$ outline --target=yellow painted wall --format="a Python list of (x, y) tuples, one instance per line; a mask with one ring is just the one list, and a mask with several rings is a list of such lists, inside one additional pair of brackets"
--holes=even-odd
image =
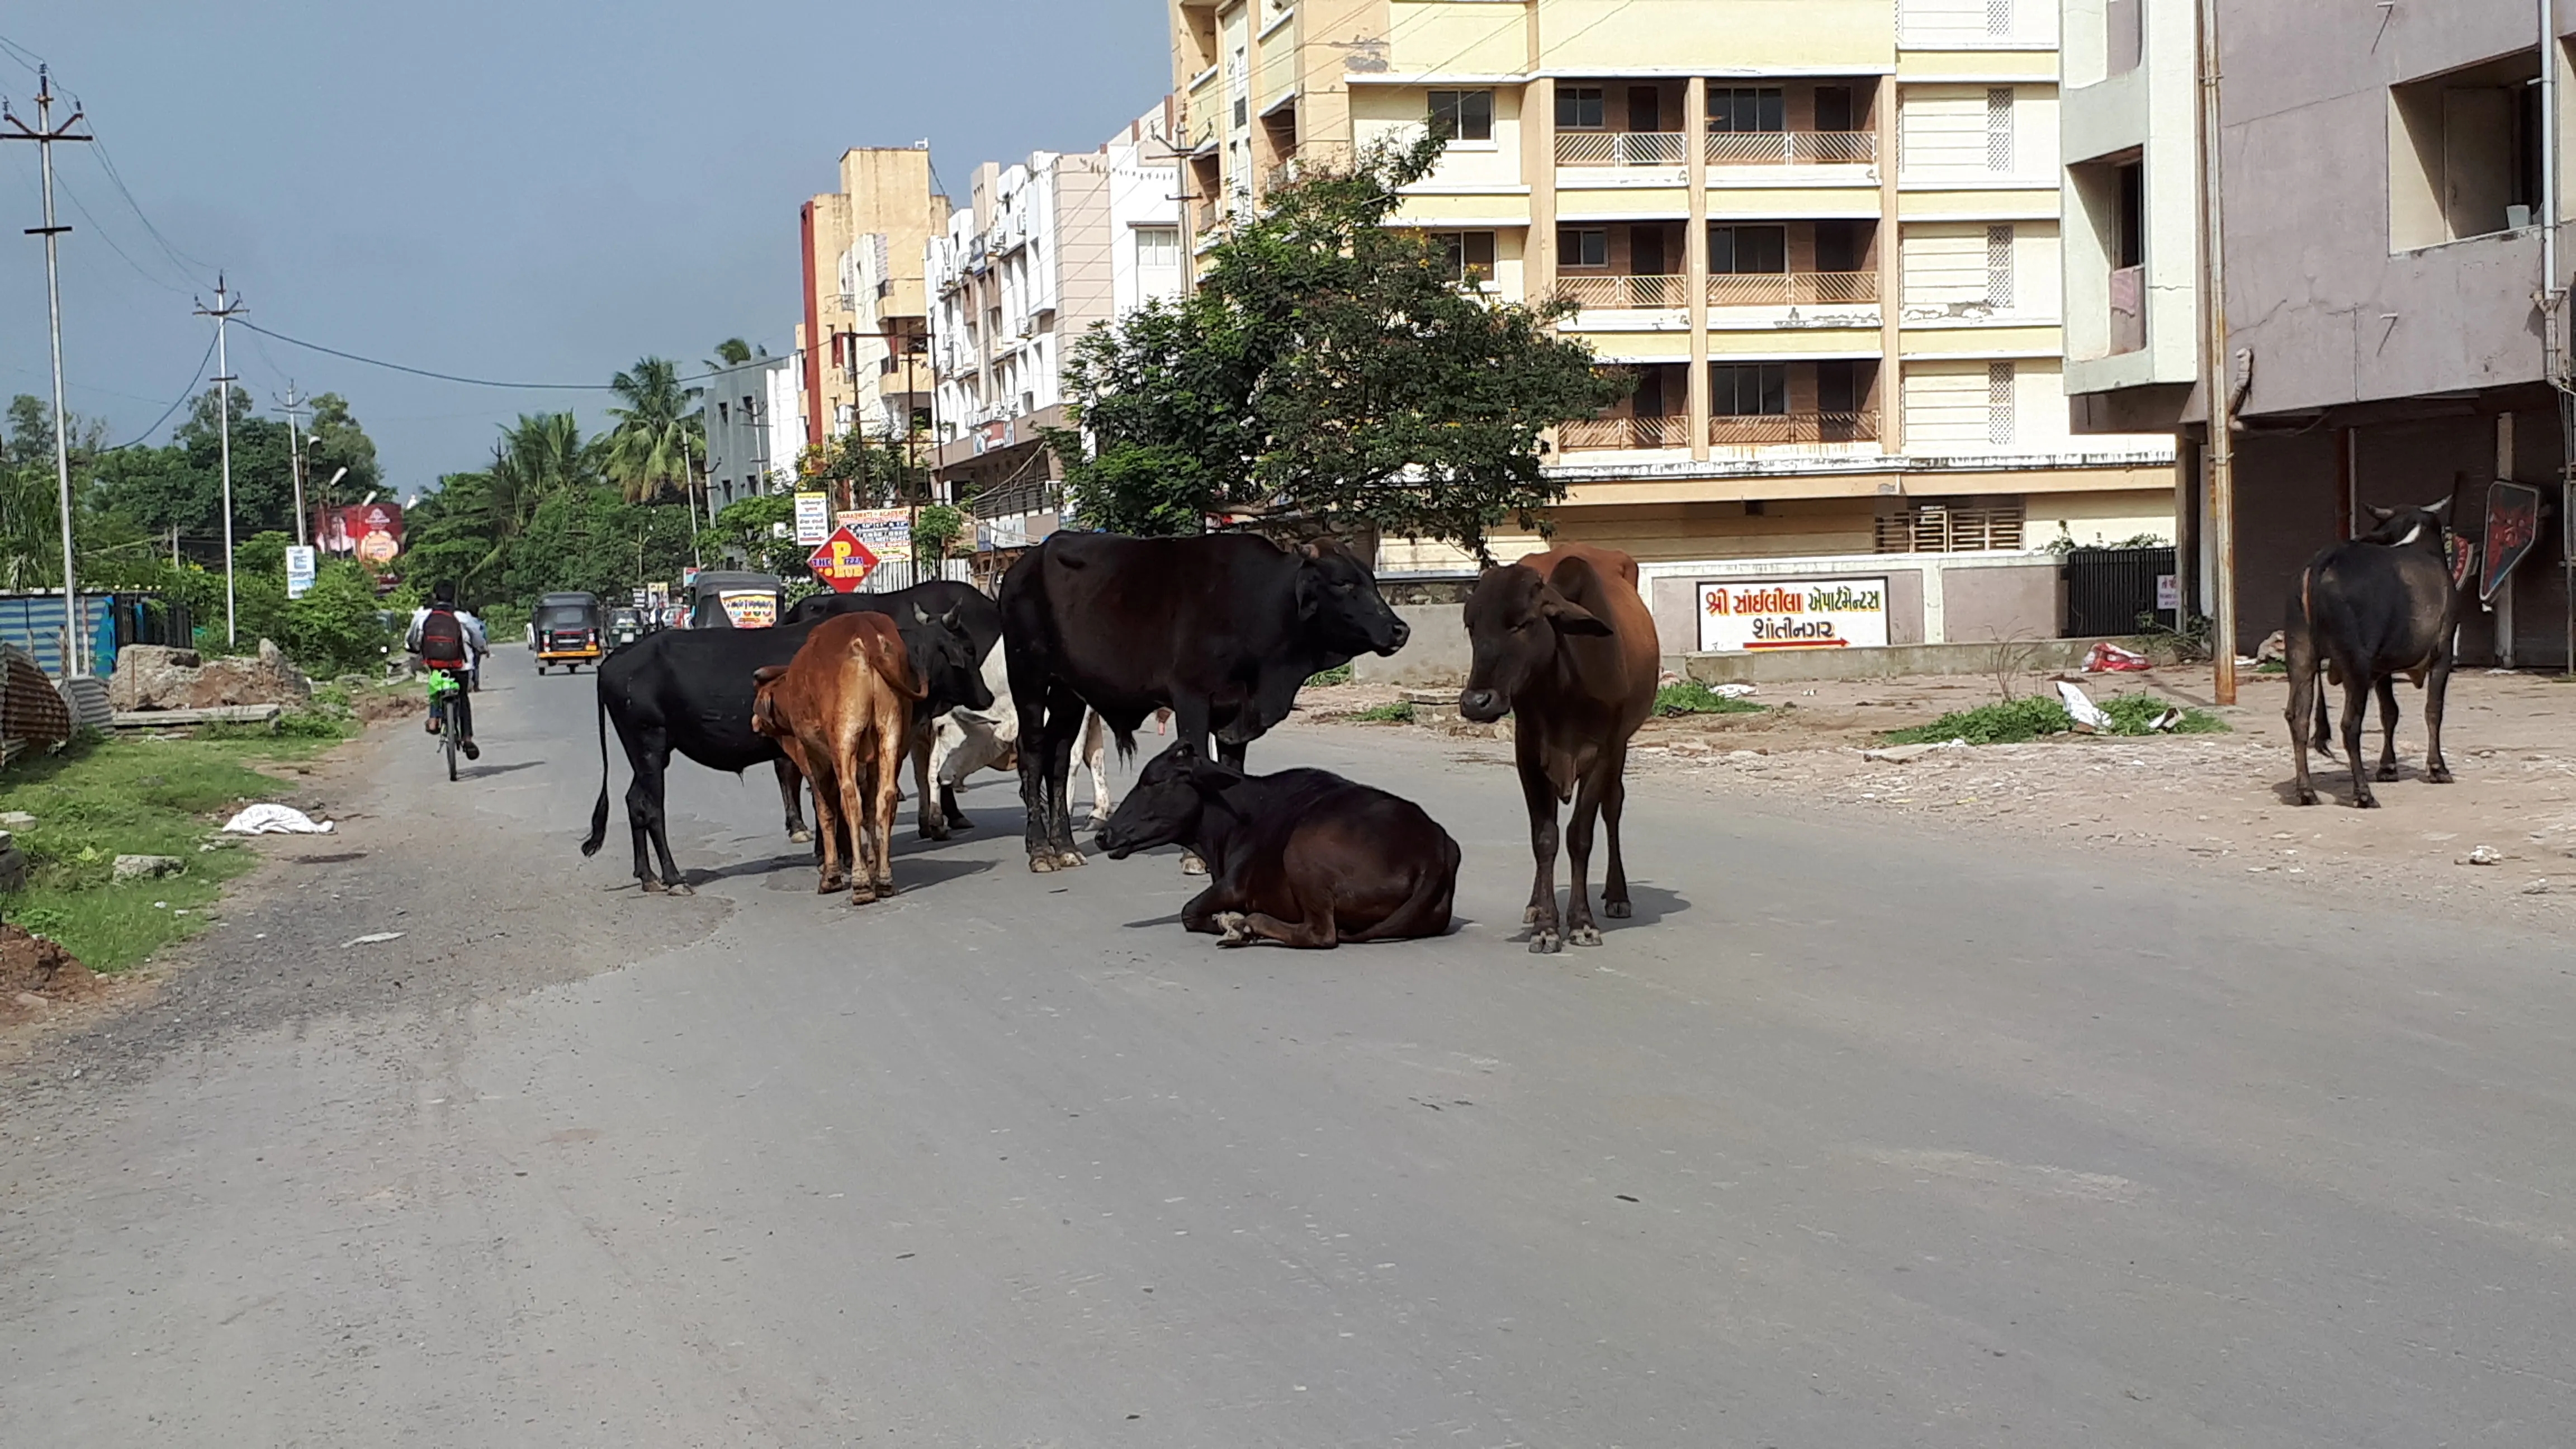
[(1980, 81), (2012, 79), (2026, 82), (2053, 83), (2058, 79), (2058, 55), (2051, 51), (1928, 51), (1908, 50), (1899, 54), (1897, 72), (1900, 80), (1908, 82), (1964, 78)]
[(1708, 213), (1714, 219), (1738, 218), (1806, 220), (1826, 218), (1877, 218), (1880, 214), (1879, 188), (1875, 180), (1846, 187), (1776, 187), (1710, 186), (1707, 199)]
[(1388, 7), (1391, 30), (1390, 68), (1398, 73), (1481, 74), (1521, 74), (1527, 69), (1526, 12), (1520, 4), (1460, 4), (1450, 0), (1397, 0)]
[(1605, 189), (1561, 187), (1557, 194), (1557, 211), (1561, 221), (1682, 218), (1688, 214), (1688, 194), (1684, 188), (1646, 187)]
[(1929, 327), (1908, 325), (1902, 334), (1900, 345), (1905, 357), (1938, 357), (1964, 354), (2045, 357), (2053, 362), (2059, 355), (2059, 329), (2052, 326), (1985, 326)]
[[(1714, 73), (1738, 73), (1768, 69), (1884, 69), (1893, 62), (1895, 5), (1883, 0), (1647, 0), (1640, 6), (1625, 0), (1541, 0), (1539, 22), (1543, 68), (1566, 70), (1592, 69), (1614, 77), (1645, 63), (1667, 72), (1699, 67)], [(1640, 62), (1639, 37), (1652, 36), (1652, 61)], [(1506, 6), (1460, 6), (1459, 10), (1502, 9)]]
[(2025, 541), (2036, 547), (2057, 538), (2061, 522), (2078, 545), (2115, 544), (2143, 534), (2152, 534), (2169, 544), (2175, 536), (2172, 489), (2168, 487), (2131, 491), (2028, 495), (2025, 502)]
[[(1494, 134), (1490, 142), (1453, 141), (1426, 183), (1439, 187), (1492, 186), (1517, 190), (1524, 185), (1522, 145), (1522, 91), (1519, 87), (1497, 86), (1494, 90)], [(1352, 124), (1360, 146), (1384, 139), (1412, 139), (1428, 115), (1428, 87), (1363, 85), (1351, 88)]]

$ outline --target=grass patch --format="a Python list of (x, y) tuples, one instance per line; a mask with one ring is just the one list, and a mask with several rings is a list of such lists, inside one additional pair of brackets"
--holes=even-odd
[[(2057, 699), (2034, 696), (1950, 713), (1928, 724), (1889, 732), (1881, 737), (1888, 744), (1941, 743), (1960, 738), (1973, 745), (2020, 742), (2072, 731), (2073, 723), (2064, 705)], [(2182, 720), (2168, 732), (2151, 731), (2149, 723), (2174, 706), (2167, 701), (2147, 694), (2131, 694), (2102, 701), (2101, 706), (2113, 721), (2109, 734), (2134, 737), (2158, 733), (2198, 734), (2228, 732), (2229, 725), (2199, 709), (2184, 708)]]
[[(229, 846), (200, 850), (218, 819), (243, 802), (277, 797), (289, 787), (253, 768), (250, 760), (309, 756), (329, 742), (319, 737), (274, 737), (252, 732), (239, 738), (85, 738), (57, 754), (24, 759), (0, 776), (0, 810), (27, 812), (38, 824), (14, 833), (31, 866), (27, 890), (0, 896), (0, 916), (55, 939), (92, 970), (119, 971), (138, 965), (160, 947), (196, 933), (225, 881), (257, 863), (253, 853)], [(187, 864), (178, 877), (118, 885), (110, 879), (117, 854), (175, 855)]]
[(1739, 714), (1763, 712), (1764, 707), (1749, 700), (1724, 696), (1703, 681), (1691, 680), (1659, 687), (1655, 699), (1655, 713), (1659, 716), (1670, 717), (1698, 714)]
[(2259, 662), (2252, 672), (2258, 675), (2280, 676), (2288, 674), (2288, 668), (2285, 661), (2275, 659)]
[(1347, 662), (1342, 665), (1313, 674), (1306, 679), (1305, 685), (1309, 687), (1322, 687), (1349, 684), (1353, 679), (1353, 665)]
[(1411, 724), (1414, 720), (1414, 706), (1408, 701), (1397, 701), (1365, 707), (1346, 717), (1351, 721), (1361, 723)]

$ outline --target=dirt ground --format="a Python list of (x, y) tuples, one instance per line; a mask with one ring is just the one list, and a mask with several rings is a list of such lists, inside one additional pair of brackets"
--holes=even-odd
[[(2444, 749), (2457, 783), (2439, 787), (2423, 780), (2422, 692), (2400, 687), (2399, 781), (2374, 785), (2380, 810), (2350, 809), (2350, 774), (2339, 759), (2311, 759), (2323, 803), (2306, 809), (2289, 804), (2293, 767), (2284, 711), (2287, 683), (2277, 676), (2246, 676), (2236, 707), (2215, 708), (2208, 666), (2083, 678), (2096, 700), (2138, 691), (2209, 709), (2231, 726), (2231, 734), (2129, 738), (2065, 736), (2025, 744), (1935, 749), (1903, 762), (1866, 759), (1880, 734), (2000, 698), (1998, 680), (1974, 676), (1761, 685), (1762, 714), (1655, 719), (1638, 735), (1631, 772), (1701, 786), (1715, 798), (1892, 823), (1967, 840), (1996, 834), (2193, 869), (2261, 876), (2283, 890), (2344, 892), (2409, 901), (2456, 918), (2556, 924), (2576, 913), (2576, 685), (2540, 675), (2466, 670), (2450, 682)], [(1301, 702), (1320, 720), (1400, 697), (1392, 688), (1312, 690)], [(2027, 678), (2011, 681), (2018, 694), (2052, 687)], [(1509, 746), (1494, 740), (1478, 746), (1500, 758)], [(2377, 762), (2374, 715), (2366, 753)]]

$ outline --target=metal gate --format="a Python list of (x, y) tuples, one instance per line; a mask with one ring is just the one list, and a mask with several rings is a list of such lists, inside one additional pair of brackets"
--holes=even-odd
[(2158, 608), (2158, 579), (2176, 574), (2176, 551), (2172, 546), (2122, 549), (2078, 548), (2068, 553), (2061, 570), (2065, 585), (2064, 637), (2078, 638), (2135, 634), (2150, 623), (2178, 629), (2177, 610)]

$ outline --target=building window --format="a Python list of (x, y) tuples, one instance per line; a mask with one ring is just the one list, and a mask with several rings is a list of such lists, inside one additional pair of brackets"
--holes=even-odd
[(2012, 361), (1996, 361), (1988, 365), (1988, 418), (1987, 441), (1994, 446), (2009, 447), (2015, 440), (2015, 395), (2016, 367)]
[(721, 400), (717, 403), (718, 415), (718, 421), (720, 425), (728, 423), (730, 419), (729, 408), (727, 403)]
[(1990, 224), (1987, 229), (1987, 293), (1989, 305), (1998, 308), (2010, 308), (2014, 303), (2014, 271), (2015, 227), (2008, 224)]
[(2540, 198), (2541, 122), (2536, 56), (2528, 51), (2393, 88), (2389, 122), (2391, 250), (2404, 250), (2530, 226)]
[(2115, 203), (2117, 208), (2113, 264), (2116, 269), (2142, 266), (2144, 259), (2145, 210), (2142, 161), (2131, 161), (2115, 166)]
[(1586, 268), (1602, 268), (1608, 265), (1606, 229), (1561, 227), (1558, 231), (1559, 264), (1563, 267)]
[(1711, 224), (1709, 228), (1709, 271), (1713, 274), (1782, 274), (1786, 272), (1786, 227), (1780, 225)]
[(1747, 364), (1711, 364), (1711, 414), (1718, 416), (1781, 416), (1787, 413), (1787, 365), (1783, 363), (1755, 363)]
[(1986, 31), (1989, 37), (2009, 37), (2013, 30), (2014, 0), (1986, 0)]
[(2015, 163), (2014, 110), (2014, 90), (2010, 87), (1991, 87), (1987, 93), (1987, 169), (1992, 173), (2007, 174), (2013, 172)]
[(1137, 227), (1135, 234), (1138, 266), (1148, 268), (1171, 268), (1178, 265), (1179, 253), (1178, 228), (1166, 226)]
[(1917, 501), (1877, 516), (1876, 551), (1882, 553), (1944, 553), (2021, 550), (2024, 542), (2025, 500), (2018, 496)]
[(1707, 93), (1708, 112), (1707, 127), (1710, 132), (1755, 132), (1778, 133), (1785, 130), (1784, 91), (1776, 87), (1713, 87)]
[(1578, 129), (1599, 130), (1605, 126), (1604, 92), (1601, 87), (1577, 87), (1559, 86), (1556, 93), (1556, 126), (1562, 129)]
[(1490, 279), (1496, 274), (1496, 233), (1488, 230), (1435, 233), (1446, 277), (1452, 282), (1462, 284)]
[(1434, 90), (1429, 93), (1430, 125), (1435, 132), (1451, 139), (1474, 142), (1490, 141), (1493, 137), (1493, 92), (1489, 90)]

